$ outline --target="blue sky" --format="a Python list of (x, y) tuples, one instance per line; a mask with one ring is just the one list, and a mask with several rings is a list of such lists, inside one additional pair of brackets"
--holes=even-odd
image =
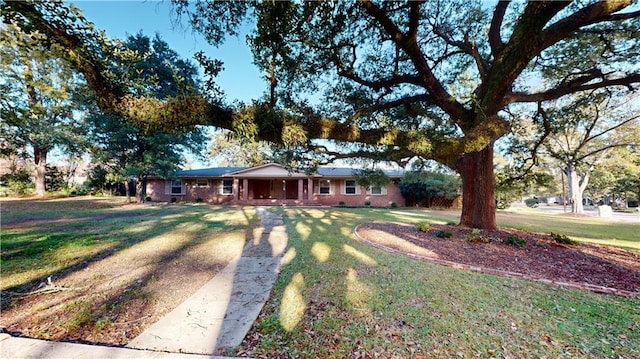
[[(139, 32), (151, 37), (156, 33), (184, 58), (193, 59), (193, 54), (199, 51), (204, 51), (209, 57), (218, 59), (224, 62), (224, 70), (217, 76), (217, 83), (224, 92), (226, 101), (230, 104), (236, 100), (249, 102), (262, 96), (266, 86), (261, 74), (252, 62), (252, 55), (245, 42), (245, 33), (235, 37), (230, 37), (218, 48), (212, 46), (200, 35), (192, 31), (188, 25), (186, 17), (182, 19), (181, 26), (175, 24), (175, 16), (171, 11), (171, 4), (167, 1), (104, 1), (82, 0), (71, 2), (82, 11), (86, 19), (94, 23), (97, 29), (106, 31), (108, 36), (122, 39)], [(204, 163), (186, 154), (188, 161), (188, 167), (195, 168), (210, 167), (209, 163)]]
[(220, 87), (225, 93), (227, 102), (232, 102), (237, 99), (246, 102), (260, 97), (266, 88), (265, 84), (258, 69), (252, 64), (252, 55), (246, 45), (244, 35), (237, 37), (229, 37), (219, 49), (208, 44), (203, 37), (192, 32), (185, 18), (182, 19), (182, 26), (175, 26), (171, 20), (176, 18), (171, 12), (171, 4), (167, 1), (72, 1), (81, 10), (87, 19), (95, 24), (97, 29), (105, 30), (108, 36), (124, 39), (128, 35), (136, 34), (140, 31), (151, 38), (156, 32), (176, 51), (184, 58), (192, 59), (195, 52), (202, 50), (209, 56), (224, 61), (224, 69), (217, 79)]

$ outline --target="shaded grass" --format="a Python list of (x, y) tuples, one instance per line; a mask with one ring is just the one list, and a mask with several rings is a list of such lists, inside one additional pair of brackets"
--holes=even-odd
[(271, 299), (254, 329), (258, 339), (246, 352), (249, 356), (316, 357), (356, 357), (366, 354), (375, 357), (544, 357), (574, 358), (627, 356), (634, 357), (640, 356), (640, 300), (593, 294), (589, 292), (556, 288), (539, 283), (466, 272), (413, 260), (403, 256), (382, 251), (355, 240), (351, 232), (358, 223), (374, 221), (450, 221), (449, 213), (421, 211), (339, 209), (290, 209), (282, 211), (289, 232), (289, 248), (284, 258), (285, 262)]
[[(59, 217), (51, 215), (48, 221), (22, 221), (3, 229), (2, 247), (0, 253), (2, 260), (2, 277), (0, 282), (3, 314), (0, 323), (4, 330), (22, 335), (53, 340), (80, 340), (88, 343), (125, 344), (159, 316), (177, 305), (224, 267), (233, 258), (240, 255), (249, 234), (258, 223), (252, 208), (238, 209), (200, 204), (113, 206), (108, 203), (118, 203), (108, 198), (105, 203), (83, 209), (85, 201), (70, 199), (66, 201), (33, 201), (29, 207), (32, 213), (56, 212), (55, 206), (60, 206)], [(43, 295), (21, 295), (36, 290), (46, 283), (49, 276), (62, 290)], [(18, 210), (26, 208), (19, 203)]]
[(84, 198), (68, 200), (7, 201), (2, 204), (3, 215), (2, 220), (13, 224), (9, 228), (3, 227), (0, 255), (2, 270), (1, 290), (10, 289), (20, 291), (52, 275), (61, 275), (68, 270), (74, 270), (87, 263), (105, 258), (133, 245), (155, 238), (156, 245), (162, 246), (162, 235), (171, 231), (177, 226), (194, 223), (204, 226), (204, 229), (226, 232), (233, 231), (246, 226), (245, 217), (233, 218), (238, 211), (219, 208), (215, 211), (208, 205), (154, 206), (122, 206), (122, 198)]
[[(289, 235), (289, 245), (282, 271), (270, 300), (255, 327), (261, 337), (249, 355), (305, 357), (356, 357), (365, 354), (387, 357), (571, 357), (640, 357), (640, 301), (552, 287), (543, 284), (466, 272), (417, 261), (373, 248), (354, 239), (351, 232), (358, 223), (374, 221), (395, 221), (413, 223), (427, 221), (444, 223), (458, 219), (458, 213), (415, 210), (348, 209), (277, 209), (284, 216)], [(2, 288), (31, 287), (46, 276), (80, 268), (86, 263), (134, 249), (146, 252), (161, 248), (169, 255), (180, 246), (191, 246), (190, 256), (196, 255), (200, 240), (180, 239), (180, 235), (221, 234), (244, 229), (253, 220), (235, 210), (201, 205), (175, 205), (159, 207), (136, 207), (134, 216), (107, 217), (2, 229)], [(596, 238), (607, 233), (615, 233), (615, 243), (630, 246), (637, 244), (637, 225), (615, 223), (615, 229), (603, 223), (585, 223), (583, 218), (550, 218), (499, 212), (499, 224), (544, 233), (552, 231), (580, 238)], [(135, 285), (125, 298), (113, 301), (73, 302), (80, 309), (64, 325), (73, 329), (93, 322), (97, 331), (111, 327), (118, 313), (140, 297), (147, 301), (147, 293)], [(125, 206), (98, 204), (79, 210), (65, 203), (58, 213), (71, 219), (132, 211)], [(44, 207), (25, 207), (42, 217), (54, 218), (55, 207), (47, 203)], [(167, 268), (158, 266), (149, 279)], [(3, 201), (3, 222), (6, 208)], [(231, 250), (221, 246), (221, 252)], [(14, 214), (14, 218), (28, 218)]]

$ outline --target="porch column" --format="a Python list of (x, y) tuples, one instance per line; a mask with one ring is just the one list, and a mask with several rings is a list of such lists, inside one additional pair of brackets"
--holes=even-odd
[(249, 187), (248, 182), (249, 181), (246, 177), (244, 180), (243, 178), (243, 198), (245, 201), (249, 200), (248, 195), (249, 191)]
[(308, 200), (313, 200), (313, 178), (311, 177), (309, 177), (307, 183), (308, 181), (308, 188), (307, 190)]
[(233, 182), (233, 190), (234, 196), (236, 200), (239, 200), (240, 195), (239, 190), (239, 179), (236, 177), (234, 177)]
[(303, 179), (301, 178), (299, 179), (298, 180), (298, 191), (297, 200), (301, 201), (304, 200), (304, 194)]

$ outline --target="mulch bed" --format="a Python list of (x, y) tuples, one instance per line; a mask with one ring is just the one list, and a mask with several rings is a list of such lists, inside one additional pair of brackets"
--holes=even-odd
[[(582, 243), (573, 245), (558, 243), (549, 236), (509, 229), (485, 230), (474, 234), (471, 229), (458, 226), (431, 224), (429, 232), (418, 231), (413, 225), (397, 223), (364, 223), (355, 228), (356, 235), (362, 239), (385, 249), (403, 253), (420, 259), (469, 270), (511, 277), (520, 277), (572, 288), (577, 288), (632, 297), (640, 297), (640, 253), (612, 247)], [(449, 231), (452, 237), (442, 238), (436, 236), (437, 231)], [(527, 244), (507, 244), (510, 236), (513, 243), (515, 238), (524, 240)]]

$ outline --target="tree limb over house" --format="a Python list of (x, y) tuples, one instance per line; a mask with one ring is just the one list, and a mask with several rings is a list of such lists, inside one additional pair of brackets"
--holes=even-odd
[[(640, 11), (632, 1), (554, 2), (498, 2), (493, 10), (481, 2), (430, 1), (401, 3), (364, 1), (358, 2), (305, 3), (271, 2), (245, 3), (182, 0), (174, 2), (177, 13), (188, 16), (194, 27), (214, 43), (233, 33), (244, 17), (252, 16), (258, 24), (250, 39), (254, 60), (270, 77), (271, 99), (254, 105), (252, 111), (241, 113), (202, 97), (180, 96), (161, 101), (131, 95), (106, 73), (101, 59), (113, 48), (78, 15), (57, 2), (5, 2), (2, 6), (4, 21), (15, 22), (24, 28), (45, 34), (50, 42), (66, 49), (65, 58), (83, 73), (96, 93), (101, 107), (146, 122), (169, 127), (198, 124), (236, 130), (247, 130), (257, 138), (285, 145), (312, 146), (315, 139), (329, 139), (339, 143), (374, 146), (389, 159), (401, 161), (413, 157), (434, 159), (458, 171), (463, 181), (463, 207), (461, 224), (481, 228), (495, 228), (495, 182), (493, 170), (493, 143), (510, 131), (511, 124), (504, 112), (514, 104), (553, 101), (571, 93), (614, 87), (636, 90), (640, 81)], [(326, 90), (321, 104), (310, 106), (301, 95)], [(369, 154), (356, 145), (353, 155)], [(532, 81), (543, 80), (546, 86), (530, 86)]]

